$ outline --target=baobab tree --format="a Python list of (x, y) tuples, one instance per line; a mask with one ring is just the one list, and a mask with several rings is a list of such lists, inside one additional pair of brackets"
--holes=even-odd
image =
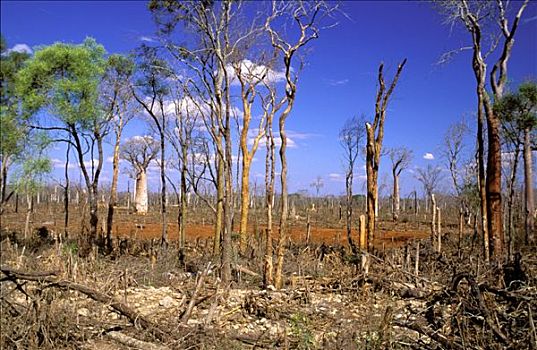
[(396, 148), (393, 148), (388, 151), (391, 161), (392, 165), (393, 187), (393, 193), (392, 216), (394, 221), (398, 220), (400, 212), (400, 198), (399, 179), (401, 172), (409, 166), (412, 159), (412, 151), (405, 147), (400, 147)]
[(146, 214), (148, 210), (147, 169), (151, 162), (155, 160), (159, 152), (159, 143), (150, 136), (134, 136), (121, 145), (120, 157), (125, 160), (131, 165), (136, 182), (135, 187), (135, 209), (138, 214)]
[(354, 117), (347, 120), (339, 132), (339, 140), (344, 151), (345, 173), (345, 180), (346, 196), (345, 200), (346, 214), (346, 224), (347, 238), (349, 245), (354, 253), (358, 252), (352, 238), (352, 219), (353, 209), (352, 205), (353, 197), (353, 185), (355, 164), (361, 148), (365, 129), (363, 120), (360, 118)]
[(378, 89), (376, 99), (374, 120), (372, 124), (366, 122), (366, 133), (367, 137), (366, 152), (367, 195), (367, 246), (370, 253), (373, 249), (373, 244), (375, 225), (376, 207), (378, 199), (378, 174), (384, 134), (384, 124), (386, 116), (386, 110), (388, 105), (389, 99), (393, 92), (406, 62), (405, 58), (398, 66), (396, 73), (388, 88), (384, 79), (384, 64), (381, 63), (378, 70)]

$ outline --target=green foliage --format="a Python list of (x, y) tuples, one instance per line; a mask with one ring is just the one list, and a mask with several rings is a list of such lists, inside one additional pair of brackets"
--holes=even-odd
[(295, 313), (290, 316), (291, 331), (292, 335), (298, 339), (297, 349), (311, 349), (315, 348), (315, 340), (309, 324), (310, 322), (308, 318), (304, 315), (299, 313)]
[(45, 181), (46, 175), (51, 172), (52, 169), (50, 159), (40, 156), (33, 157), (29, 156), (21, 165), (15, 186), (18, 191), (23, 191), (31, 194), (36, 193)]
[(512, 140), (516, 140), (520, 138), (525, 129), (535, 130), (537, 125), (537, 84), (534, 82), (526, 82), (519, 86), (518, 92), (509, 94), (505, 96), (494, 104), (494, 113), (501, 118), (503, 132), (505, 137)]
[(35, 116), (41, 111), (46, 111), (51, 113), (66, 124), (71, 125), (79, 124), (83, 128), (89, 128), (103, 115), (98, 103), (98, 85), (106, 67), (104, 57), (105, 49), (93, 39), (87, 38), (81, 45), (58, 43), (42, 48), (35, 52), (34, 57), (30, 59), (25, 67), (19, 72), (17, 82), (17, 94), (22, 97), (22, 106), (27, 117)]

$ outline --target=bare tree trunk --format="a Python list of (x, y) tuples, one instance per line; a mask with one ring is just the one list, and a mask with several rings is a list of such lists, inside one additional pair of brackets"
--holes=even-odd
[(491, 106), (487, 107), (488, 102), (485, 102), (487, 118), (488, 147), (486, 187), (487, 197), (487, 212), (489, 236), (489, 243), (491, 250), (496, 258), (501, 258), (503, 255), (504, 236), (502, 220), (501, 191), (501, 151), (500, 126), (499, 119), (492, 114)]
[(148, 211), (148, 203), (147, 180), (147, 175), (145, 171), (141, 171), (137, 174), (135, 188), (136, 188), (135, 193), (135, 209), (138, 214), (146, 214)]
[[(224, 163), (222, 158), (217, 154), (217, 182), (216, 186), (217, 190), (216, 197), (217, 202), (216, 207), (215, 228), (213, 244), (213, 255), (217, 257), (220, 253), (222, 241), (223, 217), (224, 185)], [(221, 143), (221, 140), (216, 141)]]
[(367, 249), (367, 245), (366, 228), (366, 220), (364, 215), (360, 215), (359, 218), (359, 245), (361, 250), (364, 251)]
[(113, 223), (114, 209), (117, 204), (117, 188), (119, 172), (119, 156), (121, 135), (121, 131), (116, 132), (116, 139), (114, 147), (113, 156), (113, 171), (109, 202), (108, 207), (107, 219), (106, 232), (106, 245), (109, 252), (113, 251), (112, 250), (112, 229)]
[[(241, 194), (240, 199), (241, 203), (240, 210), (240, 225), (239, 229), (240, 239), (240, 251), (244, 253), (246, 250), (248, 239), (247, 235), (247, 231), (249, 208), (249, 181), (251, 160), (247, 149), (245, 144), (243, 151), (242, 158), (242, 165), (241, 188)], [(241, 139), (241, 146), (244, 142)], [(244, 143), (246, 143), (245, 139)]]
[(280, 151), (279, 151), (281, 163), (281, 174), (280, 178), (281, 184), (281, 203), (280, 222), (277, 252), (277, 256), (275, 280), (275, 287), (279, 289), (283, 287), (283, 267), (285, 247), (285, 243), (287, 239), (287, 233), (288, 203), (287, 174), (287, 159), (286, 154), (287, 140), (285, 128), (285, 118), (280, 118), (279, 125), (281, 144)]
[(161, 157), (160, 161), (161, 189), (161, 223), (162, 227), (161, 236), (161, 245), (165, 250), (168, 245), (167, 220), (167, 216), (166, 211), (167, 211), (166, 188), (165, 163), (166, 160), (165, 155), (165, 139), (164, 133), (165, 132), (161, 131), (160, 136), (160, 153)]
[(31, 215), (33, 211), (33, 199), (31, 194), (27, 193), (26, 195), (27, 201), (27, 209), (25, 223), (24, 235), (24, 239), (27, 240), (29, 236), (30, 232), (30, 225)]
[(512, 255), (513, 251), (514, 239), (515, 234), (513, 218), (513, 206), (515, 194), (516, 175), (518, 166), (519, 153), (520, 149), (518, 145), (516, 145), (514, 153), (514, 157), (513, 162), (511, 166), (511, 172), (509, 181), (508, 186), (509, 191), (507, 201), (507, 219), (508, 259), (510, 259)]
[(181, 250), (184, 249), (185, 241), (187, 218), (187, 177), (187, 167), (188, 147), (187, 143), (183, 143), (181, 147), (182, 153), (181, 175), (180, 186), (180, 204), (178, 221), (179, 227), (179, 245)]
[(267, 224), (265, 242), (265, 260), (263, 277), (265, 286), (272, 285), (273, 283), (273, 247), (272, 243), (273, 221), (272, 213), (274, 200), (275, 162), (274, 164), (275, 152), (275, 148), (274, 137), (272, 131), (272, 118), (267, 119), (266, 146), (265, 183), (266, 196)]
[(434, 194), (430, 194), (432, 209), (431, 231), (431, 240), (433, 247), (435, 247), (436, 239), (437, 239), (436, 224), (436, 219), (437, 209), (436, 202)]
[(524, 165), (525, 187), (525, 241), (530, 244), (535, 244), (535, 226), (534, 222), (535, 208), (534, 200), (533, 179), (533, 168), (531, 144), (531, 133), (529, 128), (526, 128), (524, 135)]
[(1, 215), (4, 211), (4, 205), (6, 204), (7, 200), (6, 193), (7, 187), (7, 183), (8, 167), (9, 157), (6, 156), (3, 160), (2, 158), (1, 166), (0, 179), (0, 213)]
[(69, 164), (70, 152), (71, 144), (68, 142), (66, 154), (66, 159), (64, 173), (66, 183), (64, 189), (64, 235), (66, 239), (68, 236), (69, 208), (70, 197), (69, 193), (70, 189), (69, 171)]
[(393, 172), (393, 182), (394, 180), (393, 189), (393, 220), (397, 222), (399, 218), (400, 210), (400, 203), (399, 182), (399, 176), (395, 173), (397, 172)]
[(352, 203), (353, 190), (352, 192), (353, 176), (353, 170), (350, 166), (346, 175), (346, 225), (347, 239), (353, 253), (356, 254), (357, 252), (356, 246), (352, 238), (352, 216), (353, 212)]
[(374, 132), (372, 125), (367, 124), (366, 127), (367, 137), (366, 156), (367, 160), (366, 163), (367, 185), (367, 250), (372, 253), (373, 245), (375, 226), (376, 201), (377, 185), (377, 173), (374, 167), (374, 151), (375, 147)]
[(441, 211), (440, 207), (437, 207), (437, 226), (438, 244), (438, 250), (439, 254), (441, 251), (442, 243), (442, 239), (441, 220)]

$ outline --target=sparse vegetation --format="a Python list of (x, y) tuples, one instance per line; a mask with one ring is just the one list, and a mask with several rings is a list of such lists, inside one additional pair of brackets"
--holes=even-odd
[[(148, 7), (157, 31), (128, 55), (109, 53), (92, 37), (79, 44), (57, 42), (22, 54), (1, 41), (0, 314), (0, 348), (5, 349), (524, 349), (537, 349), (537, 265), (533, 168), (537, 107), (537, 87), (533, 81), (510, 87), (507, 70), (519, 24), (532, 4), (525, 2), (434, 1), (434, 6), (448, 23), (464, 25), (461, 33), (470, 34), (473, 56), (468, 61), (476, 80), (476, 117), (453, 122), (439, 142), (441, 160), (426, 152), (421, 163), (411, 146), (392, 147), (393, 130), (383, 131), (393, 120), (395, 97), (413, 75), (413, 53), (399, 63), (391, 75), (381, 62), (375, 79), (363, 80), (377, 87), (373, 114), (345, 121), (333, 141), (340, 144), (344, 174), (317, 172), (308, 164), (310, 180), (293, 189), (288, 175), (296, 158), (288, 154), (302, 136), (288, 129), (304, 89), (300, 77), (319, 38), (346, 16), (339, 3), (320, 1), (151, 1)], [(493, 64), (487, 88), (487, 55), (500, 56)], [(487, 32), (493, 37), (489, 54), (482, 54)], [(102, 179), (105, 167), (113, 169), (110, 185)], [(380, 162), (387, 154), (391, 161), (387, 168)], [(332, 183), (339, 184), (338, 195), (330, 191)], [(523, 156), (524, 182), (518, 166)], [(348, 81), (332, 81), (332, 88)]]

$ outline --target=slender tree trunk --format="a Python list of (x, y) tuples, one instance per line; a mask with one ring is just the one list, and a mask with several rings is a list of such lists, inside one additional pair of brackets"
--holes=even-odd
[(161, 157), (160, 161), (161, 189), (161, 219), (162, 231), (161, 245), (165, 250), (168, 245), (167, 220), (167, 214), (166, 187), (165, 164), (165, 141), (164, 130), (160, 134), (160, 143)]
[(347, 171), (346, 180), (346, 225), (347, 239), (353, 253), (355, 254), (357, 253), (357, 249), (352, 238), (352, 213), (353, 215), (352, 200), (353, 193), (352, 189), (353, 179), (353, 174), (352, 163)]
[(518, 166), (519, 151), (520, 151), (519, 145), (516, 145), (514, 153), (514, 158), (513, 163), (511, 168), (511, 172), (508, 186), (509, 190), (507, 201), (507, 220), (508, 258), (509, 260), (511, 257), (513, 252), (514, 238), (515, 234), (513, 218), (513, 206), (515, 194), (516, 175)]
[(121, 131), (116, 132), (116, 139), (114, 147), (113, 156), (113, 170), (111, 188), (110, 193), (110, 197), (108, 207), (107, 219), (106, 232), (106, 245), (109, 252), (113, 251), (112, 250), (112, 229), (113, 225), (114, 209), (117, 204), (117, 188), (119, 172), (119, 155), (120, 147)]
[(525, 241), (530, 244), (535, 244), (535, 226), (534, 222), (535, 208), (534, 196), (533, 181), (533, 168), (531, 144), (531, 130), (526, 127), (524, 134), (524, 165), (525, 187)]
[(263, 277), (265, 286), (272, 285), (273, 283), (273, 246), (272, 242), (273, 222), (274, 184), (275, 178), (275, 168), (274, 164), (275, 156), (275, 148), (274, 139), (272, 131), (272, 119), (268, 119), (267, 122), (266, 147), (265, 182), (266, 196), (267, 224), (265, 242), (265, 260)]
[(33, 211), (33, 199), (31, 195), (27, 193), (26, 195), (27, 199), (27, 209), (25, 222), (24, 239), (27, 240), (29, 236), (30, 232), (30, 227), (31, 215)]
[(393, 187), (393, 220), (397, 222), (399, 218), (400, 210), (400, 203), (399, 182), (399, 176), (394, 170), (393, 175), (393, 182), (394, 180)]
[(66, 184), (65, 182), (64, 193), (64, 235), (66, 239), (68, 236), (69, 208), (70, 196), (69, 197), (70, 185), (69, 174), (68, 170), (69, 170), (70, 147), (72, 146), (68, 142), (66, 154), (65, 173), (64, 173)]
[(437, 238), (436, 225), (436, 217), (437, 211), (436, 202), (434, 194), (430, 194), (432, 210), (431, 230), (431, 238), (432, 246), (435, 247), (435, 243)]
[(367, 191), (367, 248), (369, 252), (373, 252), (373, 245), (375, 226), (375, 213), (376, 195), (377, 191), (376, 186), (377, 185), (375, 173), (374, 156), (375, 145), (374, 136), (374, 132), (373, 128), (370, 124), (366, 124), (367, 139), (366, 156)]
[(478, 97), (477, 140), (477, 152), (478, 174), (478, 184), (480, 203), (480, 213), (483, 241), (483, 245), (485, 257), (487, 264), (490, 260), (489, 233), (487, 207), (487, 201), (485, 181), (486, 177), (485, 173), (484, 156), (484, 120), (482, 103), (483, 89), (480, 85), (478, 85), (477, 92)]
[(7, 156), (3, 158), (1, 164), (0, 181), (0, 187), (1, 185), (0, 194), (0, 213), (1, 215), (4, 211), (4, 206), (7, 200), (6, 197), (7, 185), (8, 167), (9, 157)]
[(486, 95), (484, 101), (487, 119), (488, 148), (486, 185), (487, 199), (487, 213), (489, 237), (489, 245), (494, 256), (499, 260), (503, 255), (504, 236), (502, 218), (501, 193), (501, 151), (500, 124), (498, 118), (493, 115), (492, 109), (488, 101)]
[(285, 247), (285, 243), (287, 239), (287, 229), (288, 207), (287, 171), (287, 159), (286, 154), (287, 140), (285, 128), (285, 118), (280, 118), (279, 123), (279, 128), (281, 143), (280, 152), (279, 150), (281, 165), (281, 173), (280, 177), (282, 194), (281, 195), (281, 205), (280, 222), (277, 252), (277, 258), (275, 280), (275, 287), (279, 289), (283, 287), (283, 268)]
[(180, 200), (179, 219), (178, 217), (179, 229), (179, 237), (180, 249), (184, 249), (185, 241), (187, 218), (187, 180), (186, 178), (187, 174), (187, 164), (188, 148), (186, 143), (184, 143), (181, 148), (183, 161), (182, 160), (181, 171)]
[(213, 255), (217, 257), (220, 253), (222, 241), (223, 217), (224, 186), (224, 163), (222, 158), (217, 154), (217, 185), (216, 183), (217, 191), (216, 195), (217, 197), (216, 210), (214, 239), (213, 250)]
[[(240, 198), (241, 202), (240, 223), (239, 231), (240, 237), (240, 251), (245, 253), (247, 245), (247, 229), (249, 209), (249, 180), (251, 160), (247, 148), (245, 152), (245, 150), (243, 146), (242, 163), (241, 188), (241, 194)], [(241, 144), (242, 146), (242, 139)]]
[(233, 228), (232, 226), (233, 212), (232, 214), (233, 206), (232, 161), (231, 138), (229, 125), (228, 121), (225, 136), (224, 185), (224, 199), (223, 206), (224, 226), (222, 248), (222, 280), (225, 284), (231, 281), (231, 275), (232, 245), (231, 237)]

